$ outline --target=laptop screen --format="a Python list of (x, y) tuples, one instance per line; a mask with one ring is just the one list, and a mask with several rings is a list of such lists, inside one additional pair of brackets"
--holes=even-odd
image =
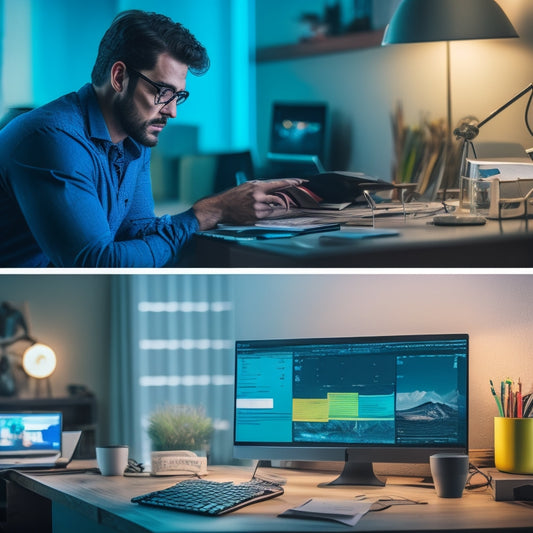
[(13, 456), (52, 455), (56, 455), (61, 452), (62, 416), (61, 412), (24, 413), (0, 413), (0, 457)]

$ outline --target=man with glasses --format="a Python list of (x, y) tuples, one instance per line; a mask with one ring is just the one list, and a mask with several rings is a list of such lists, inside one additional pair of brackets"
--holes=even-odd
[(102, 39), (92, 74), (92, 83), (17, 118), (0, 131), (0, 267), (155, 267), (176, 265), (184, 248), (195, 232), (213, 227), (220, 222), (243, 224), (280, 213), (285, 207), (281, 200), (272, 193), (300, 180), (251, 181), (217, 195), (199, 201), (184, 213), (155, 218), (149, 171), (150, 151), (168, 120), (176, 116), (176, 107), (187, 100), (186, 79), (188, 72), (201, 76), (210, 66), (206, 50), (186, 28), (162, 15), (133, 10), (118, 15)]

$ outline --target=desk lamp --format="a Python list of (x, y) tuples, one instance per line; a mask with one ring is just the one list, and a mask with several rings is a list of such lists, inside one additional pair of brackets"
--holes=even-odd
[(519, 37), (510, 21), (495, 0), (402, 0), (386, 29), (381, 45), (443, 41), (446, 43), (447, 118), (448, 136), (447, 151), (451, 153), (451, 127), (452, 117), (451, 92), (450, 41), (463, 40), (506, 38)]
[(29, 342), (30, 346), (22, 355), (21, 366), (27, 376), (37, 379), (36, 396), (40, 396), (40, 384), (42, 380), (46, 380), (47, 390), (47, 395), (52, 396), (49, 378), (56, 366), (56, 357), (54, 351), (49, 347), (38, 342), (29, 335), (29, 329), (22, 312), (4, 301), (0, 306), (0, 396), (14, 396), (17, 392), (17, 385), (10, 358), (7, 349), (18, 342)]

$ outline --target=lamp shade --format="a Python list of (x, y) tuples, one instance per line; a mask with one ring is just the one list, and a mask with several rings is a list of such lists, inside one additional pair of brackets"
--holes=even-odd
[(517, 32), (499, 5), (493, 0), (402, 0), (385, 31), (382, 45), (388, 45), (406, 43), (480, 39), (509, 38), (518, 37)]
[(22, 363), (24, 370), (29, 376), (40, 379), (45, 378), (51, 375), (55, 369), (56, 365), (56, 356), (53, 350), (49, 347), (43, 344), (35, 343), (24, 352)]

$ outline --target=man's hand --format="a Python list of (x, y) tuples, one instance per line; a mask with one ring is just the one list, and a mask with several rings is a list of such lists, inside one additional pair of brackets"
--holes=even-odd
[(304, 180), (293, 178), (259, 181), (257, 180), (249, 181), (239, 186), (214, 196), (203, 199), (194, 204), (193, 209), (200, 225), (200, 230), (205, 230), (214, 227), (219, 223), (224, 222), (236, 224), (250, 224), (260, 219), (269, 217), (278, 216), (288, 210), (288, 205), (283, 199), (271, 193), (293, 186), (302, 184)]

